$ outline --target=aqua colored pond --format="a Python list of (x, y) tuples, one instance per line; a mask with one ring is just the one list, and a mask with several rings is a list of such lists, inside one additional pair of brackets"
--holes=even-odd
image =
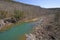
[(20, 25), (15, 25), (17, 26), (13, 27), (10, 29), (4, 32), (0, 32), (0, 40), (18, 40), (18, 37), (24, 34), (25, 33), (30, 33), (28, 32), (32, 30), (32, 26), (34, 26), (30, 23), (24, 23)]

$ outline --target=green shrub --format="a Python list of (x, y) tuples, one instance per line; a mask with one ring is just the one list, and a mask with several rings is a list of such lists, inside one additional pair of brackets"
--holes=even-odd
[(1, 9), (0, 14), (0, 19), (6, 18), (7, 14), (7, 11), (2, 11)]
[(24, 14), (24, 12), (23, 11), (15, 10), (14, 11), (14, 18), (18, 19), (22, 19)]

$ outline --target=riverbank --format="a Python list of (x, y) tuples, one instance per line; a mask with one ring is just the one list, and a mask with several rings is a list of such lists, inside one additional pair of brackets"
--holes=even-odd
[(27, 20), (27, 18), (25, 21), (25, 19), (18, 21), (15, 23), (6, 23), (5, 26), (3, 26), (0, 30), (1, 32), (1, 30), (5, 30), (7, 27), (9, 29), (11, 26), (18, 25), (25, 22), (33, 22), (38, 20), (38, 18), (34, 18), (34, 19)]
[[(35, 26), (33, 32), (29, 34), (26, 34), (28, 35), (26, 39), (29, 39), (30, 40), (30, 39), (33, 40), (33, 39), (35, 40), (36, 39), (36, 40), (60, 40), (59, 34), (60, 35), (59, 33), (60, 33), (60, 31), (57, 31), (60, 30), (60, 26), (59, 23), (54, 21), (54, 15), (52, 16), (52, 15), (48, 16), (41, 19), (40, 19), (40, 21), (34, 22), (35, 25), (34, 26)], [(56, 29), (56, 28), (58, 28)], [(31, 35), (33, 35), (31, 36)], [(35, 36), (33, 37), (33, 36)], [(35, 38), (34, 38), (35, 37)]]
[[(31, 21), (27, 20), (26, 21), (19, 21), (17, 23), (14, 24), (10, 24), (10, 25), (5, 25), (5, 27), (4, 27), (0, 30), (0, 32), (4, 32), (10, 30), (12, 27), (17, 27), (17, 25), (20, 25), (24, 23), (27, 23), (27, 22), (34, 22), (34, 21), (37, 21), (38, 18), (31, 19)], [(23, 35), (19, 37), (19, 40), (26, 40), (26, 35)], [(23, 27), (23, 30), (25, 30), (24, 28), (26, 27)], [(25, 29), (28, 30), (28, 29)], [(27, 26), (27, 27), (29, 27)], [(30, 26), (30, 27), (32, 27)], [(32, 32), (30, 31), (30, 32)], [(30, 28), (29, 28), (30, 29)], [(25, 33), (24, 33), (25, 34)]]
[(29, 23), (23, 23), (18, 25), (17, 25), (8, 30), (4, 32), (0, 32), (0, 40), (17, 40), (21, 37), (24, 38), (24, 34), (27, 34), (31, 32), (32, 30), (33, 24)]
[(17, 25), (20, 25), (25, 22), (21, 21), (19, 21), (15, 23), (7, 24), (0, 29), (0, 32), (6, 31)]
[(40, 18), (33, 18), (35, 19), (26, 20), (22, 20), (15, 23), (10, 23), (9, 25), (9, 23), (4, 26), (0, 29), (0, 32), (6, 31), (17, 25), (20, 25), (26, 22), (34, 22), (38, 20)]

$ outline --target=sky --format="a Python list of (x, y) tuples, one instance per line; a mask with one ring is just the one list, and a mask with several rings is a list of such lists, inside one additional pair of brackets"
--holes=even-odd
[(24, 3), (29, 4), (35, 5), (46, 8), (60, 8), (60, 0), (15, 0), (15, 1)]

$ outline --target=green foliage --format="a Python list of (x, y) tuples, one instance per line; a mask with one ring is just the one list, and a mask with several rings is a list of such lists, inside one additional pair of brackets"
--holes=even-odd
[(15, 10), (14, 11), (14, 18), (18, 19), (22, 19), (24, 14), (24, 12), (23, 11)]
[(21, 20), (24, 16), (24, 12), (23, 11), (15, 10), (14, 9), (14, 14), (9, 13), (6, 11), (1, 10), (0, 13), (0, 19), (8, 18), (8, 17), (19, 20), (20, 18)]
[(1, 9), (0, 14), (0, 19), (6, 18), (7, 12), (8, 11), (2, 11)]

